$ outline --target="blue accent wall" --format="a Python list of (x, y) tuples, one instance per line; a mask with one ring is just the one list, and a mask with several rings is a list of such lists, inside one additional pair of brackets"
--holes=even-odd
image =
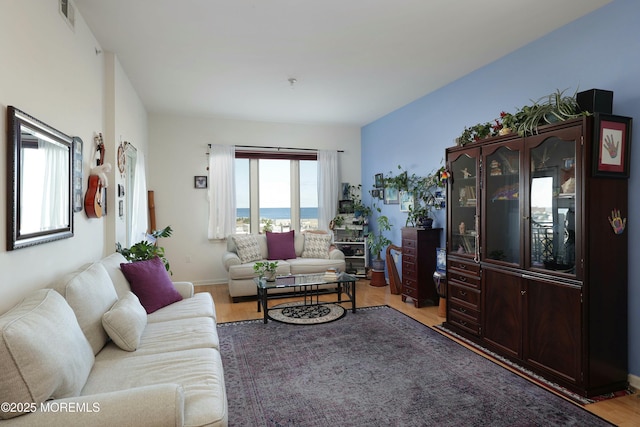
[[(609, 4), (440, 89), (421, 98), (363, 127), (362, 132), (362, 184), (365, 189), (372, 189), (374, 174), (395, 171), (400, 164), (411, 173), (426, 174), (440, 166), (446, 147), (452, 146), (465, 127), (497, 118), (501, 110), (510, 112), (558, 89), (571, 93), (594, 88), (614, 91), (613, 114), (634, 117), (631, 156), (631, 175), (629, 183), (629, 212), (623, 213), (628, 219), (626, 231), (629, 235), (629, 373), (640, 377), (640, 220), (640, 87), (640, 2), (636, 0), (615, 0)], [(394, 225), (390, 236), (394, 244), (401, 245), (400, 231), (406, 220), (406, 214), (399, 212), (398, 205), (381, 205), (383, 214), (388, 215)], [(444, 212), (439, 211), (435, 226), (443, 227), (447, 224)], [(480, 26), (478, 31), (488, 31), (487, 26)]]

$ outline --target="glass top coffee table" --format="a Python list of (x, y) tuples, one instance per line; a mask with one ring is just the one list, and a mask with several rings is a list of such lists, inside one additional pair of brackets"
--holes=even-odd
[[(306, 274), (282, 276), (277, 277), (274, 281), (267, 281), (264, 279), (254, 278), (257, 288), (257, 306), (258, 312), (263, 311), (263, 317), (264, 323), (268, 323), (269, 315), (268, 299), (272, 299), (294, 296), (302, 296), (303, 300), (299, 305), (304, 306), (339, 303), (351, 303), (351, 309), (354, 314), (356, 311), (356, 277), (343, 273), (334, 278), (326, 276), (324, 272), (316, 274)], [(329, 294), (337, 294), (337, 301), (320, 301), (319, 296)], [(286, 294), (268, 292), (276, 289), (286, 289)], [(342, 294), (347, 295), (348, 299), (343, 299)]]

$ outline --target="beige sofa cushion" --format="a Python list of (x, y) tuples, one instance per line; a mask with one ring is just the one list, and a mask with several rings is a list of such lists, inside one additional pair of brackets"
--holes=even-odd
[(104, 266), (100, 263), (94, 263), (82, 271), (71, 273), (57, 282), (54, 287), (66, 300), (73, 310), (80, 326), (95, 354), (108, 342), (108, 336), (102, 325), (102, 315), (111, 308), (118, 298), (112, 282)]
[(232, 238), (236, 246), (237, 253), (242, 263), (247, 263), (253, 261), (257, 261), (263, 259), (258, 240), (255, 235), (240, 235), (232, 237)]
[(135, 353), (126, 353), (127, 357), (108, 359), (97, 358), (91, 374), (83, 390), (84, 395), (94, 394), (169, 383), (181, 385), (184, 391), (184, 426), (208, 426), (227, 425), (227, 400), (224, 379), (224, 370), (219, 352), (211, 347), (155, 354), (148, 354), (134, 357)]
[(114, 253), (106, 257), (99, 261), (105, 268), (111, 279), (118, 296), (118, 298), (122, 298), (125, 294), (131, 290), (130, 285), (123, 273), (120, 266), (123, 263), (129, 262), (123, 255), (115, 251)]
[[(0, 368), (0, 396), (2, 401), (39, 404), (51, 398), (56, 399), (80, 395), (79, 394), (87, 379), (94, 362), (94, 356), (91, 348), (77, 321), (73, 311), (61, 296), (52, 289), (42, 289), (31, 294), (15, 307), (0, 317)], [(0, 411), (0, 418), (7, 419), (21, 414)]]
[(139, 345), (141, 336), (144, 331), (147, 324), (147, 314), (136, 295), (131, 292), (128, 292), (114, 304), (112, 308), (103, 315), (102, 322), (104, 328), (109, 336), (115, 344), (123, 350), (128, 351), (135, 351)]
[(304, 233), (304, 248), (301, 257), (304, 258), (329, 259), (329, 248), (332, 241), (332, 237), (330, 234), (308, 233)]
[(169, 305), (147, 315), (147, 323), (153, 323), (187, 318), (202, 317), (210, 317), (215, 321), (216, 317), (214, 301), (210, 293), (204, 292), (194, 294), (192, 298), (187, 298)]
[(197, 317), (193, 318), (181, 319), (164, 322), (148, 323), (142, 335), (138, 346), (135, 352), (126, 352), (113, 343), (108, 343), (96, 356), (96, 362), (111, 359), (127, 357), (133, 358), (151, 354), (157, 354), (201, 348), (210, 348), (219, 349), (219, 339), (215, 322), (209, 317)]

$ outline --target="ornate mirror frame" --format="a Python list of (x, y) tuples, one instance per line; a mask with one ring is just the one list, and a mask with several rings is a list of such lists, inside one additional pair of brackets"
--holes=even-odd
[[(7, 109), (8, 145), (8, 171), (7, 182), (8, 186), (7, 215), (7, 250), (13, 250), (73, 236), (72, 169), (73, 142), (72, 138), (10, 105)], [(33, 160), (34, 154), (39, 152), (37, 162)]]

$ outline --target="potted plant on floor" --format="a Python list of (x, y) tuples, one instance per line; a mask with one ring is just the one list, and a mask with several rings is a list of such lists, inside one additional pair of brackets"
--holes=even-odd
[(367, 241), (370, 252), (372, 256), (372, 269), (378, 271), (384, 271), (384, 261), (380, 255), (383, 250), (392, 243), (383, 233), (391, 230), (392, 225), (389, 221), (388, 216), (382, 215), (377, 217), (377, 228), (375, 233), (370, 233), (367, 237)]
[(258, 274), (259, 279), (265, 278), (269, 282), (275, 281), (276, 274), (276, 270), (278, 265), (278, 261), (259, 261), (254, 264), (253, 268), (254, 272)]

